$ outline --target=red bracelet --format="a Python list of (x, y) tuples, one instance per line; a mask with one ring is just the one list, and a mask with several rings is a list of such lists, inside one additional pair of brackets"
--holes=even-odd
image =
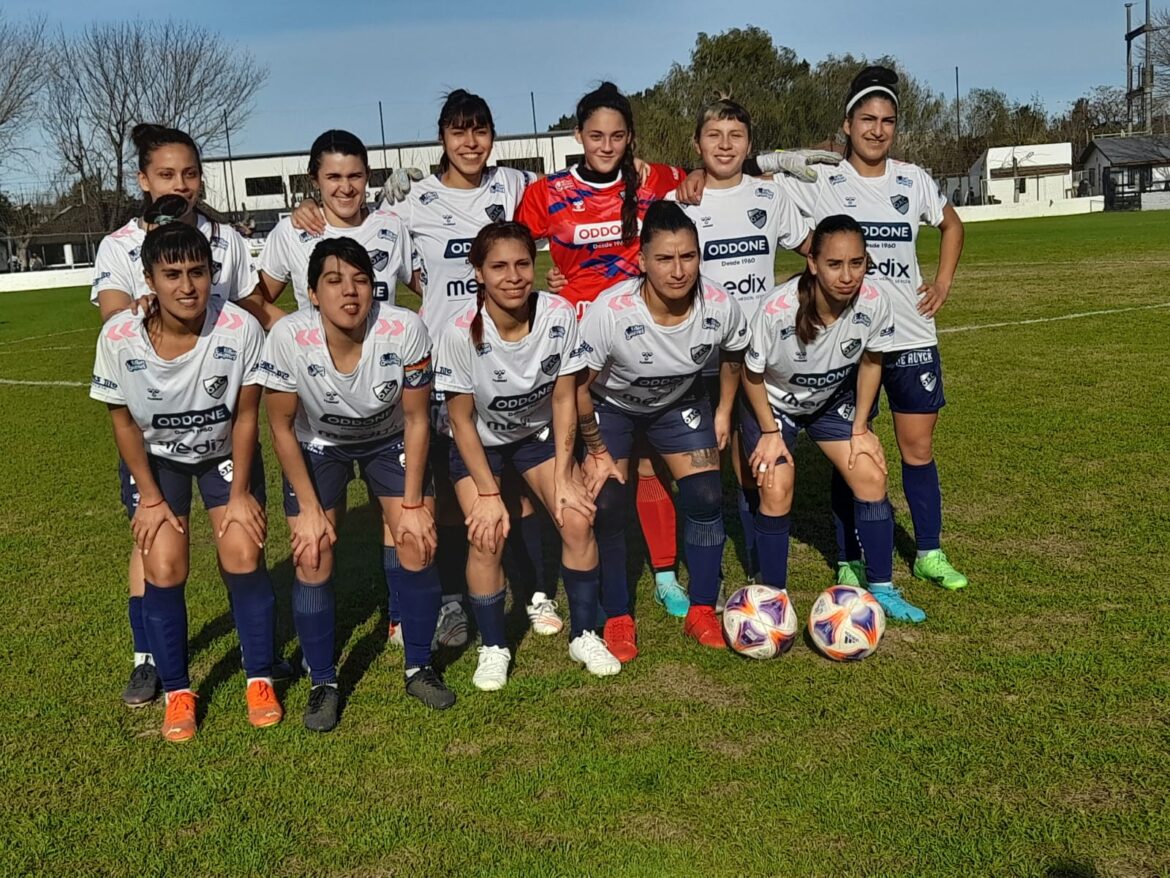
[(402, 510), (415, 510), (423, 508), (425, 504), (424, 503), (420, 503), (416, 505), (408, 505), (404, 503), (402, 506)]
[(593, 457), (597, 458), (608, 455), (608, 451), (599, 452), (595, 452), (589, 451), (588, 454)]
[(150, 504), (142, 504), (140, 503), (138, 508), (153, 508), (163, 504), (165, 501), (165, 497), (154, 503)]
[(490, 497), (500, 497), (499, 491), (494, 493), (480, 493), (477, 495), (481, 498)]

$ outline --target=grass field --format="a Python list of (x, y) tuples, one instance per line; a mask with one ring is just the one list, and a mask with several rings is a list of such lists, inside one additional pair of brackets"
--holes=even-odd
[[(639, 590), (642, 655), (616, 678), (595, 680), (569, 664), (566, 639), (523, 638), (507, 689), (490, 695), (473, 689), (474, 650), (454, 659), (446, 673), (461, 702), (437, 715), (403, 696), (400, 653), (386, 648), (376, 522), (355, 482), (337, 579), (341, 683), (349, 701), (335, 734), (312, 736), (300, 723), (309, 688), (302, 678), (285, 690), (286, 722), (262, 733), (248, 727), (243, 708), (243, 675), (204, 516), (195, 511), (189, 598), (193, 672), (204, 715), (197, 740), (179, 748), (158, 737), (161, 707), (129, 712), (117, 698), (130, 668), (124, 580), (130, 535), (117, 497), (114, 448), (105, 411), (81, 386), (0, 385), (0, 875), (418, 875), (1153, 876), (1170, 874), (1170, 680), (1167, 671), (1170, 403), (1166, 347), (1170, 329), (1170, 213), (972, 224), (952, 299), (940, 316), (948, 401), (936, 442), (946, 500), (944, 545), (973, 585), (952, 595), (909, 579), (910, 525), (895, 466), (890, 487), (899, 522), (896, 577), (930, 615), (923, 626), (891, 625), (876, 656), (851, 667), (820, 659), (802, 642), (777, 662), (755, 663), (696, 647), (653, 605), (644, 575)], [(97, 318), (83, 290), (0, 295), (0, 380), (86, 382), (90, 375)], [(801, 444), (790, 587), (802, 618), (830, 576), (826, 467), (814, 448)], [(275, 513), (270, 541), (283, 653), (296, 656), (288, 608), (287, 528)], [(921, 254), (929, 275), (937, 253), (937, 235), (927, 232)], [(743, 580), (733, 540), (725, 564), (730, 581)], [(277, 497), (278, 469), (265, 441), (271, 497)], [(888, 414), (877, 423), (895, 460)]]

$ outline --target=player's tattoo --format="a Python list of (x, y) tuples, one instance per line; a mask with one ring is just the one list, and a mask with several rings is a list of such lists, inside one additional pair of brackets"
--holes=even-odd
[(566, 433), (564, 442), (565, 450), (571, 453), (574, 449), (577, 436), (577, 427), (571, 425)]
[(602, 440), (598, 424), (592, 415), (581, 415), (578, 419), (578, 425), (579, 433), (588, 451), (595, 454), (603, 453), (607, 449)]
[(726, 365), (733, 374), (738, 374), (742, 370), (743, 362), (735, 361), (724, 361), (723, 365)]
[(689, 451), (690, 462), (694, 468), (708, 468), (712, 466), (717, 466), (719, 461), (719, 455), (717, 449), (713, 448), (707, 448)]

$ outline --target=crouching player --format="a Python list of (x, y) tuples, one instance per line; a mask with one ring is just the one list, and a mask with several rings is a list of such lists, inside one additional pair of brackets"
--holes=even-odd
[(394, 535), (400, 561), (391, 584), (400, 602), (405, 648), (406, 692), (434, 709), (448, 709), (456, 699), (431, 665), (431, 639), (438, 613), (440, 589), (433, 561), (436, 545), (430, 479), (426, 464), (429, 438), (428, 402), (432, 375), (429, 338), (415, 313), (374, 300), (375, 273), (366, 249), (351, 238), (340, 237), (321, 240), (309, 258), (307, 280), (310, 307), (277, 322), (266, 341), (260, 369), (275, 449), (284, 473), (284, 505), (290, 528), (295, 576), (292, 597), (294, 623), (312, 682), (304, 723), (312, 731), (329, 731), (337, 725), (340, 703), (335, 665), (335, 601), (332, 581), (337, 510), (344, 502), (352, 464), (356, 462), (372, 496), (379, 499), (385, 524)]
[[(728, 446), (731, 429), (731, 413), (744, 349), (748, 345), (747, 327), (741, 310), (724, 290), (699, 278), (699, 241), (695, 225), (676, 203), (655, 202), (647, 208), (641, 234), (640, 265), (643, 277), (608, 290), (589, 308), (580, 326), (588, 373), (578, 391), (579, 427), (588, 452), (584, 464), (585, 479), (597, 499), (597, 539), (602, 558), (602, 602), (607, 618), (604, 637), (617, 658), (627, 662), (637, 656), (635, 623), (631, 615), (625, 553), (629, 499), (626, 485), (630, 453), (636, 439), (642, 439), (662, 456), (678, 486), (679, 504), (685, 515), (684, 547), (691, 580), (684, 632), (706, 646), (724, 648), (724, 640), (715, 612), (724, 542), (719, 450)], [(714, 413), (698, 379), (712, 356), (722, 359), (720, 405)]]
[(258, 449), (259, 362), (264, 338), (259, 324), (236, 304), (211, 299), (212, 255), (208, 239), (193, 226), (171, 223), (146, 234), (140, 258), (155, 304), (137, 315), (116, 312), (101, 329), (90, 396), (109, 405), (119, 454), (123, 496), (136, 544), (143, 556), (145, 575), (143, 615), (147, 640), (167, 699), (162, 734), (169, 741), (189, 741), (196, 733), (196, 700), (188, 673), (188, 629), (184, 591), (189, 569), (188, 525), (192, 477), (196, 480), (215, 535), (219, 564), (229, 589), (247, 676), (248, 717), (255, 727), (277, 724), (284, 714), (272, 687), (274, 596), (263, 553), (266, 530), (264, 476)]
[(473, 683), (481, 690), (496, 690), (505, 686), (511, 655), (505, 640), (503, 549), (510, 518), (500, 495), (500, 480), (506, 466), (517, 472), (552, 516), (562, 539), (562, 575), (570, 610), (570, 657), (600, 677), (620, 672), (620, 663), (594, 631), (600, 579), (598, 549), (591, 527), (595, 510), (573, 458), (576, 435), (576, 375), (584, 368), (574, 308), (561, 297), (533, 290), (536, 248), (528, 228), (513, 221), (486, 225), (474, 239), (469, 256), (477, 281), (476, 304), (444, 331), (436, 348), (437, 389), (445, 394), (453, 442), (449, 469), (467, 523), (470, 546), (466, 573), (470, 602), (482, 639)]
[(800, 276), (780, 286), (761, 305), (753, 321), (743, 384), (747, 405), (740, 412), (744, 444), (762, 496), (754, 527), (763, 583), (786, 588), (789, 528), (795, 474), (792, 453), (800, 429), (806, 430), (852, 489), (857, 532), (866, 566), (868, 588), (891, 618), (921, 623), (926, 614), (906, 601), (892, 582), (893, 519), (886, 486), (886, 465), (881, 444), (869, 426), (882, 377), (882, 354), (894, 344), (894, 322), (889, 297), (864, 281), (869, 262), (862, 228), (852, 217), (836, 215), (823, 218), (812, 234), (806, 270)]

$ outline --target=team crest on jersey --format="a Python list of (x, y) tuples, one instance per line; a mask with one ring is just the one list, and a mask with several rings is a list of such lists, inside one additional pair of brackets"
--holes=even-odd
[(932, 372), (927, 373), (921, 373), (919, 376), (920, 383), (927, 392), (933, 392), (937, 384), (937, 376)]
[(707, 360), (713, 348), (712, 344), (701, 344), (690, 348), (690, 355), (693, 361), (697, 364), (702, 364)]
[(913, 187), (913, 180), (901, 175), (896, 175), (896, 184), (902, 186), (909, 188)]
[(392, 352), (388, 353), (383, 353), (380, 357), (379, 362), (379, 366), (384, 367), (392, 366), (401, 364), (401, 359), (398, 354)]
[(439, 196), (438, 193), (432, 192), (426, 192), (420, 196), (420, 201), (422, 205), (428, 205), (437, 200)]
[(750, 222), (757, 228), (761, 229), (766, 225), (767, 219), (767, 215), (766, 211), (756, 208), (747, 210), (747, 216)]
[(231, 361), (235, 361), (237, 358), (237, 352), (234, 348), (227, 346), (216, 346), (213, 353), (213, 359), (217, 359)]
[(681, 417), (685, 425), (692, 430), (696, 430), (701, 424), (702, 419), (701, 414), (696, 408), (688, 407), (681, 412)]
[(505, 207), (501, 204), (491, 204), (484, 209), (490, 221), (495, 222), (502, 221), (505, 217)]
[(212, 260), (210, 264), (212, 277), (211, 281), (213, 285), (220, 283), (220, 277), (222, 269), (222, 263)]
[(375, 272), (383, 271), (387, 267), (389, 260), (389, 252), (379, 249), (367, 251)]
[(340, 403), (340, 394), (335, 391), (329, 390), (324, 392), (324, 401), (328, 404), (333, 404), (335, 405)]
[(871, 319), (869, 315), (862, 312), (854, 312), (852, 319), (852, 323), (862, 325), (866, 327), (871, 327)]
[(128, 372), (137, 372), (146, 370), (147, 366), (145, 359), (129, 359), (124, 363)]
[(721, 323), (716, 317), (703, 317), (702, 328), (706, 330), (718, 331), (721, 327)]
[(551, 376), (559, 369), (561, 361), (561, 355), (558, 353), (545, 358), (541, 363), (541, 371), (545, 374)]
[(203, 385), (208, 395), (217, 400), (223, 398), (228, 386), (228, 379), (226, 375), (220, 375), (207, 378), (203, 380)]
[(325, 368), (319, 364), (310, 364), (307, 370), (309, 377), (322, 377), (325, 373)]
[(754, 191), (754, 196), (764, 198), (771, 200), (774, 198), (774, 193), (769, 189), (765, 187), (757, 187)]
[(840, 347), (843, 355), (847, 357), (852, 357), (859, 351), (862, 345), (862, 340), (854, 338), (846, 340), (841, 343)]
[(476, 354), (481, 357), (491, 353), (492, 347), (490, 343), (484, 342), (476, 346)]
[(645, 334), (645, 326), (641, 324), (636, 324), (627, 327), (624, 332), (626, 341)]
[(381, 401), (384, 402), (391, 398), (397, 392), (398, 386), (398, 381), (386, 381), (372, 387), (374, 395)]
[(379, 239), (388, 241), (392, 244), (396, 243), (398, 239), (398, 233), (389, 229), (379, 229), (377, 235)]
[(795, 326), (786, 326), (781, 328), (780, 335), (781, 341), (786, 340), (796, 335), (796, 330)]
[(552, 339), (564, 338), (566, 334), (565, 326), (555, 325), (550, 327), (548, 337)]
[(892, 205), (900, 214), (907, 214), (909, 206), (909, 200), (906, 196), (899, 194), (900, 195), (891, 196), (890, 199)]

